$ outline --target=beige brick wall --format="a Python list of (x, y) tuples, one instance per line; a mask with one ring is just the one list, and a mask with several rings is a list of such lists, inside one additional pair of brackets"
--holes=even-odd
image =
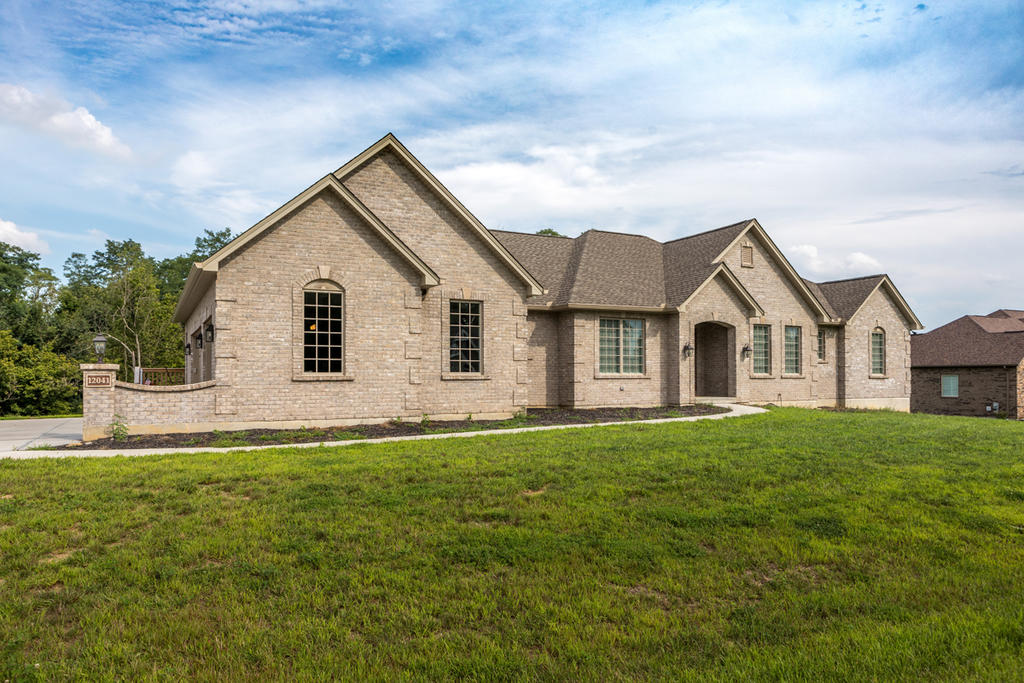
[[(506, 413), (526, 406), (528, 399), (528, 330), (525, 304), (526, 286), (472, 230), (394, 154), (385, 152), (354, 171), (344, 182), (404, 242), (439, 274), (443, 286), (430, 290), (421, 309), (421, 358), (415, 363), (421, 382), (415, 388), (417, 411), (434, 414), (481, 413)], [(447, 301), (453, 298), (478, 300), (484, 303), (484, 379), (458, 380), (442, 371), (447, 362)]]
[(560, 405), (560, 382), (561, 376), (559, 360), (559, 314), (555, 312), (538, 312), (532, 311), (528, 314), (529, 326), (529, 358), (528, 362), (529, 384), (529, 405), (537, 407), (550, 407)]
[(215, 374), (213, 366), (215, 362), (214, 347), (205, 343), (203, 349), (196, 348), (195, 335), (201, 332), (204, 321), (211, 320), (216, 325), (214, 318), (216, 302), (216, 282), (205, 291), (197, 305), (184, 324), (184, 335), (183, 344), (191, 344), (191, 355), (185, 357), (186, 379), (187, 383), (194, 383), (212, 379)]
[(698, 347), (695, 330), (697, 324), (708, 321), (714, 321), (733, 327), (734, 347), (729, 351), (733, 356), (737, 397), (741, 400), (750, 394), (749, 374), (740, 357), (740, 350), (750, 341), (748, 321), (753, 313), (721, 276), (716, 278), (704, 286), (682, 313), (677, 322), (678, 336), (681, 343), (678, 357), (682, 358), (681, 348), (688, 343), (695, 349), (690, 355), (681, 361), (679, 384), (681, 388), (679, 403), (686, 404), (695, 402), (697, 394), (696, 371), (701, 351)]
[[(675, 337), (668, 332), (674, 317), (667, 315), (642, 314), (626, 311), (570, 311), (563, 314), (567, 320), (562, 330), (571, 324), (571, 346), (563, 341), (563, 351), (567, 351), (571, 361), (567, 368), (569, 381), (564, 385), (563, 404), (579, 407), (635, 406), (663, 405), (672, 401), (667, 391), (670, 384), (666, 372), (666, 352), (675, 353), (666, 345)], [(626, 318), (643, 320), (645, 327), (645, 372), (642, 376), (626, 375), (604, 375), (599, 372), (598, 332), (600, 318)]]
[[(723, 260), (765, 311), (764, 319), (752, 319), (737, 334), (738, 349), (752, 342), (753, 324), (771, 324), (772, 372), (766, 375), (754, 375), (752, 356), (742, 361), (737, 380), (737, 387), (741, 400), (812, 406), (834, 399), (834, 389), (825, 389), (820, 385), (829, 383), (828, 373), (818, 366), (816, 355), (816, 339), (819, 317), (782, 268), (777, 264), (764, 244), (753, 235), (748, 235), (738, 242)], [(784, 328), (787, 324), (801, 327), (801, 372), (795, 376), (784, 373)], [(740, 252), (743, 245), (753, 246), (754, 267), (741, 267)]]
[[(217, 288), (216, 417), (222, 420), (319, 421), (464, 414), (510, 414), (528, 401), (526, 290), (505, 265), (394, 156), (369, 161), (346, 180), (346, 185), (437, 272), (443, 283), (422, 296), (416, 272), (333, 193), (323, 192), (220, 265)], [(345, 292), (345, 377), (325, 379), (322, 375), (301, 372), (301, 291), (304, 284), (321, 278), (339, 284)], [(447, 373), (448, 301), (465, 298), (483, 303), (483, 373), (470, 379)]]
[[(910, 335), (908, 323), (885, 291), (879, 288), (870, 296), (861, 308), (846, 325), (844, 331), (843, 373), (844, 379), (842, 401), (847, 407), (864, 408), (889, 408), (897, 410), (909, 411), (911, 388), (910, 359)], [(870, 371), (870, 334), (878, 326), (885, 331), (886, 349), (886, 373), (882, 376), (873, 376)]]

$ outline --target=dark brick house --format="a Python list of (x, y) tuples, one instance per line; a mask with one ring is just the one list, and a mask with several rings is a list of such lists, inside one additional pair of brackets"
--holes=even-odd
[(911, 411), (918, 412), (977, 416), (1004, 415), (1017, 419), (1024, 419), (1024, 310), (1001, 309), (984, 316), (967, 315), (925, 334), (913, 335), (911, 341), (912, 386), (911, 391)]

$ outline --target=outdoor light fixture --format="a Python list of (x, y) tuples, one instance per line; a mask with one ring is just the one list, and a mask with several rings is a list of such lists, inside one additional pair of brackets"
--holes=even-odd
[(191, 354), (192, 348), (190, 343), (186, 343), (184, 347), (184, 350), (185, 356), (191, 356)]
[(103, 334), (98, 334), (92, 340), (97, 358), (97, 362), (101, 363), (105, 354), (107, 340)]
[(751, 345), (745, 344), (741, 351), (742, 357), (745, 359), (750, 357), (752, 353)]
[(690, 342), (686, 342), (682, 348), (683, 356), (684, 358), (688, 358), (693, 352), (693, 347)]
[(196, 344), (196, 348), (201, 349), (203, 348), (203, 336), (201, 333), (197, 333), (194, 338)]
[(214, 328), (212, 324), (208, 324), (205, 329), (205, 340), (208, 342), (214, 342)]

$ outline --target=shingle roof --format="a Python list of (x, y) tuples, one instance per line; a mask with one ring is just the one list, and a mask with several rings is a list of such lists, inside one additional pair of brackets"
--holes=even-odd
[(886, 276), (882, 274), (877, 274), (856, 278), (816, 283), (805, 281), (814, 293), (834, 317), (839, 317), (847, 320), (852, 317), (878, 285)]
[(1024, 358), (1024, 324), (1018, 318), (999, 316), (1000, 310), (986, 316), (967, 315), (957, 319), (930, 332), (911, 336), (911, 367), (938, 367), (1016, 365)]
[(574, 239), (495, 230), (490, 231), (549, 291), (546, 295), (532, 298), (529, 303), (554, 305), (585, 304), (655, 307), (677, 306), (684, 301), (713, 273), (718, 264), (713, 260), (751, 223), (747, 220), (710, 231), (664, 243), (645, 236), (590, 229)]

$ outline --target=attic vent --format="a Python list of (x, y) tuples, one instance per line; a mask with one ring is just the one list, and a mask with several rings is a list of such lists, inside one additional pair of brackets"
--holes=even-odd
[(753, 267), (753, 249), (752, 245), (741, 245), (741, 267)]

